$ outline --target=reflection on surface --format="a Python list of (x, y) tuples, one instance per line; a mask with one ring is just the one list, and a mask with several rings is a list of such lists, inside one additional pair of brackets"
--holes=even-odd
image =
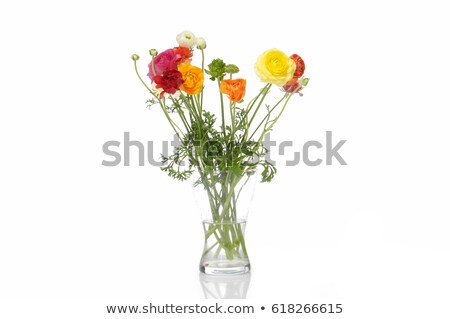
[(228, 276), (217, 276), (205, 275), (204, 273), (200, 273), (199, 277), (202, 288), (206, 299), (245, 299), (247, 294), (248, 289), (250, 284), (251, 277), (250, 273), (240, 275)]

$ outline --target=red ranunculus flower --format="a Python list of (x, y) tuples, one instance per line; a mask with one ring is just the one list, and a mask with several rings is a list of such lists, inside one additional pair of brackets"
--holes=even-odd
[(164, 93), (175, 94), (183, 83), (184, 82), (182, 76), (182, 75), (179, 71), (174, 69), (171, 69), (164, 72), (160, 75), (158, 75), (154, 77), (154, 81), (156, 84), (156, 88), (163, 89), (163, 91), (160, 96), (162, 98), (164, 95)]
[(305, 64), (303, 60), (300, 56), (296, 54), (293, 54), (289, 57), (295, 62), (296, 66), (296, 69), (294, 73), (294, 78), (299, 78), (304, 74), (305, 68)]
[(176, 57), (177, 61), (177, 63), (190, 63), (193, 55), (193, 53), (189, 48), (185, 47), (176, 47), (172, 49)]
[(301, 90), (301, 83), (299, 83), (300, 76), (301, 78), (304, 73), (305, 69), (305, 64), (303, 60), (300, 56), (296, 54), (293, 54), (289, 57), (295, 62), (296, 66), (296, 69), (294, 73), (293, 78), (289, 81), (283, 86), (283, 90), (288, 93), (290, 93), (297, 92)]

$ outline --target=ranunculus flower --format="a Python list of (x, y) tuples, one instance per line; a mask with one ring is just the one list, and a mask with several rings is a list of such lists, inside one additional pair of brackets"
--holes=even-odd
[(303, 60), (299, 55), (295, 54), (294, 54), (290, 56), (290, 60), (291, 59), (295, 62), (296, 66), (296, 68), (293, 76), (298, 79), (299, 78), (304, 74), (305, 68), (305, 64)]
[(188, 31), (185, 31), (177, 35), (176, 39), (179, 45), (179, 46), (184, 47), (191, 48), (196, 44), (197, 40), (195, 36), (192, 32)]
[(303, 88), (307, 86), (309, 81), (309, 78), (304, 78), (298, 79), (294, 78), (294, 79), (290, 81), (282, 87), (282, 90), (288, 93), (299, 93), (300, 96), (304, 95), (299, 91), (303, 90)]
[(171, 69), (164, 72), (160, 75), (158, 75), (154, 77), (154, 81), (156, 84), (156, 88), (161, 89), (164, 91), (160, 94), (160, 98), (164, 97), (164, 93), (175, 94), (180, 88), (180, 87), (183, 83), (183, 79), (182, 75), (179, 71), (175, 69)]
[(230, 100), (236, 102), (241, 102), (245, 94), (246, 88), (246, 80), (244, 79), (234, 79), (230, 80), (222, 80), (220, 86), (220, 92), (227, 95)]
[(206, 42), (204, 38), (200, 37), (198, 39), (197, 37), (196, 44), (198, 49), (202, 49), (202, 50), (206, 48)]
[(300, 91), (301, 84), (299, 82), (297, 78), (294, 78), (294, 79), (285, 84), (282, 88), (283, 91), (289, 93), (293, 93), (297, 91), (297, 90)]
[(191, 95), (199, 94), (203, 88), (204, 76), (203, 70), (199, 68), (190, 64), (185, 63), (181, 63), (178, 67), (179, 72), (181, 72), (184, 83), (179, 89)]
[(261, 81), (277, 85), (282, 86), (292, 79), (296, 69), (296, 65), (294, 61), (284, 54), (283, 52), (276, 49), (271, 49), (266, 51), (259, 56), (255, 65), (255, 71), (261, 80)]
[(173, 49), (169, 49), (167, 50), (162, 52), (157, 55), (154, 59), (154, 65), (156, 74), (154, 74), (152, 67), (152, 62), (148, 65), (149, 69), (149, 71), (148, 75), (153, 82), (154, 78), (154, 77), (160, 75), (165, 72), (169, 70), (177, 69), (178, 62), (177, 61), (177, 55), (175, 54)]
[(302, 83), (300, 83), (299, 78), (304, 74), (305, 68), (305, 64), (302, 58), (298, 55), (294, 54), (289, 57), (295, 62), (296, 67), (293, 78), (289, 81), (283, 86), (283, 91), (287, 92), (288, 93), (299, 92), (303, 87)]
[(174, 53), (177, 57), (177, 62), (180, 63), (190, 63), (193, 55), (193, 53), (189, 48), (185, 47), (176, 47), (174, 48), (173, 49)]
[(222, 59), (218, 58), (216, 58), (208, 65), (208, 69), (207, 74), (211, 75), (211, 80), (215, 80), (215, 78), (217, 78), (221, 79), (224, 77), (226, 70), (225, 71), (226, 65), (226, 64)]

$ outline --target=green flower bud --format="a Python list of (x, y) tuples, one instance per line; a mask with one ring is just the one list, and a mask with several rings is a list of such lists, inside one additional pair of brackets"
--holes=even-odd
[(303, 86), (307, 86), (308, 82), (309, 82), (309, 78), (303, 78), (301, 81), (301, 85)]
[(225, 72), (230, 74), (234, 74), (239, 72), (239, 68), (236, 65), (232, 64), (227, 64), (225, 68)]
[(223, 60), (219, 59), (214, 59), (208, 66), (209, 70), (208, 74), (215, 78), (217, 78), (222, 79), (224, 75), (226, 65)]
[(139, 60), (139, 55), (135, 54), (134, 53), (131, 57), (132, 60), (135, 61)]
[(153, 57), (157, 56), (158, 55), (158, 51), (156, 49), (153, 49), (149, 50), (150, 55)]
[(197, 39), (197, 43), (196, 41), (197, 47), (197, 48), (202, 50), (206, 48), (206, 40), (205, 42), (204, 38), (200, 37), (198, 38)]

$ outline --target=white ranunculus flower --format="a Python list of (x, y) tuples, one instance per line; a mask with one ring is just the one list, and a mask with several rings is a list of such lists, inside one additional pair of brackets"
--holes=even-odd
[(197, 39), (196, 44), (198, 49), (205, 49), (206, 47), (206, 42), (204, 38), (200, 37), (198, 38)]
[(192, 48), (197, 42), (197, 39), (193, 33), (188, 31), (185, 31), (177, 35), (176, 39), (179, 45), (179, 46), (184, 47)]

